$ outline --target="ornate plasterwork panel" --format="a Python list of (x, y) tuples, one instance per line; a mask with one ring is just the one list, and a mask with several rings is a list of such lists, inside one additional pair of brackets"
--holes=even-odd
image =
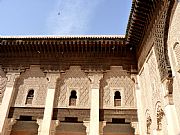
[[(147, 106), (145, 107), (153, 109), (151, 110), (154, 115), (153, 114), (152, 120), (153, 118), (153, 128), (159, 130), (159, 129), (163, 129), (162, 133), (163, 132), (167, 132), (165, 131), (167, 124), (165, 123), (167, 123), (165, 119), (162, 119), (162, 115), (164, 115), (164, 111), (163, 113), (162, 109), (164, 105), (164, 96), (166, 91), (167, 90), (163, 88), (163, 84), (161, 82), (160, 74), (158, 69), (158, 65), (155, 53), (154, 52), (152, 48), (152, 53), (148, 61), (147, 61), (149, 72), (149, 78), (152, 91), (152, 104), (150, 104)], [(163, 126), (161, 125), (163, 122)], [(157, 118), (155, 117), (154, 116), (157, 116)], [(170, 86), (172, 85), (167, 85)], [(161, 103), (163, 104), (160, 104)]]
[[(46, 79), (44, 74), (38, 66), (31, 66), (29, 70), (28, 68), (24, 73), (21, 74), (19, 79), (15, 88), (16, 88), (17, 94), (15, 102), (15, 106), (28, 106), (39, 107), (43, 107), (45, 104), (46, 95), (47, 91), (47, 79)], [(27, 95), (29, 91), (29, 90), (33, 89), (34, 91), (34, 96), (31, 105), (27, 104), (25, 104)]]
[(63, 75), (62, 73), (61, 77), (58, 82), (56, 92), (57, 90), (57, 94), (56, 96), (58, 101), (56, 101), (58, 107), (70, 107), (69, 104), (69, 99), (71, 91), (74, 90), (77, 92), (77, 98), (76, 107), (80, 107), (84, 108), (85, 107), (89, 107), (90, 101), (89, 103), (90, 89), (90, 81), (85, 73), (81, 69), (79, 66), (71, 66), (69, 70), (67, 70)]
[(104, 108), (113, 107), (114, 105), (114, 95), (115, 91), (120, 91), (121, 95), (121, 107), (135, 107), (134, 96), (134, 89), (135, 85), (133, 81), (130, 77), (130, 74), (129, 74), (120, 67), (111, 67), (111, 70), (107, 72), (104, 76), (101, 86), (101, 93), (103, 97), (102, 103)]
[(152, 96), (153, 98), (152, 99), (154, 104), (155, 106), (155, 104), (158, 100), (162, 98), (162, 94), (163, 90), (162, 92), (161, 81), (160, 74), (158, 69), (158, 65), (157, 62), (156, 57), (153, 50), (152, 51), (147, 62), (149, 73), (150, 80), (149, 82), (151, 86), (152, 90)]
[(5, 74), (1, 68), (0, 69), (0, 105), (2, 101), (2, 100), (6, 87), (7, 79), (5, 75)]
[[(157, 102), (162, 102), (162, 107), (164, 106), (163, 102), (164, 96), (164, 89), (163, 85), (161, 81), (160, 72), (159, 72), (157, 59), (154, 50), (154, 48), (152, 48), (147, 58), (143, 68), (139, 76), (141, 95), (141, 106), (140, 110), (143, 112), (141, 113), (146, 115), (142, 116), (141, 115), (143, 123), (145, 124), (146, 121), (146, 132), (143, 127), (142, 131), (143, 130), (144, 130), (143, 132), (148, 134), (152, 134), (152, 132), (157, 130), (157, 108), (156, 107)], [(160, 116), (158, 116), (159, 118), (159, 123), (162, 122), (164, 127), (162, 128), (164, 131), (162, 132), (165, 132), (165, 130), (164, 130), (167, 122), (163, 119), (161, 120)], [(150, 114), (150, 117), (147, 115), (148, 114)], [(148, 113), (146, 111), (148, 108)], [(159, 115), (160, 113), (158, 114)]]

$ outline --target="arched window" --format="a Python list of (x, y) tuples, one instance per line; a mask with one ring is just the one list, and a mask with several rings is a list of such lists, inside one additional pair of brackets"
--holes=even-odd
[(157, 130), (161, 130), (162, 128), (162, 120), (165, 114), (161, 107), (160, 102), (158, 102), (156, 110), (157, 112)]
[(114, 106), (121, 106), (121, 93), (118, 91), (116, 91), (114, 95)]
[(29, 90), (29, 91), (26, 98), (26, 104), (32, 104), (32, 102), (34, 95), (34, 90), (33, 89)]
[(175, 42), (173, 47), (175, 54), (175, 60), (178, 72), (180, 72), (180, 52), (179, 54), (180, 50), (180, 46), (179, 42)]
[(151, 130), (151, 126), (152, 120), (149, 114), (147, 114), (146, 118), (147, 116), (146, 121), (146, 129), (147, 127), (146, 132), (148, 134), (150, 134)]
[(71, 93), (69, 100), (69, 106), (76, 106), (77, 92), (74, 90), (72, 90)]

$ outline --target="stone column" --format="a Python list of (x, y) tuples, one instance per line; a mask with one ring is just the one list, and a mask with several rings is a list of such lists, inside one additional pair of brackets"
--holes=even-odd
[(99, 124), (99, 134), (102, 135), (103, 135), (103, 130), (106, 125), (106, 121), (101, 121)]
[(51, 130), (50, 135), (55, 135), (56, 131), (56, 127), (59, 126), (60, 122), (59, 120), (52, 120), (51, 123)]
[(131, 122), (131, 128), (132, 126), (135, 130), (134, 135), (140, 135), (139, 130), (139, 126), (138, 122)]
[(19, 76), (19, 73), (8, 73), (7, 75), (11, 76), (10, 77), (10, 78), (7, 83), (6, 87), (2, 101), (2, 103), (0, 107), (0, 135), (4, 135), (5, 133), (5, 129), (6, 129), (8, 125), (7, 126), (8, 122), (7, 124), (9, 110), (12, 102), (15, 89), (14, 86), (15, 79)]
[(152, 132), (152, 135), (158, 135), (157, 130), (158, 129), (154, 129)]
[(90, 126), (90, 122), (88, 121), (83, 121), (83, 124), (86, 128), (86, 135), (89, 135)]
[(171, 79), (166, 79), (164, 82), (164, 91), (165, 89), (164, 95), (164, 99), (166, 104), (165, 107), (165, 115), (167, 122), (168, 134), (170, 135), (175, 134), (173, 135), (178, 134), (179, 130), (179, 127), (178, 118), (175, 106), (173, 102), (173, 95), (170, 93), (173, 93), (173, 79), (169, 78)]
[(42, 123), (40, 134), (41, 135), (49, 135), (51, 130), (51, 123), (53, 112), (54, 101), (55, 93), (55, 87), (56, 81), (58, 77), (55, 73), (55, 75), (52, 74), (48, 75), (48, 74), (46, 75), (50, 77), (47, 78), (48, 84), (47, 94), (46, 98), (45, 107), (44, 114), (43, 118)]
[(102, 74), (90, 74), (89, 77), (91, 81), (91, 103), (90, 118), (90, 130), (89, 135), (99, 135), (99, 93), (100, 79), (102, 78)]
[(135, 82), (135, 91), (136, 97), (135, 95), (136, 99), (136, 103), (138, 110), (137, 109), (138, 115), (137, 113), (138, 117), (138, 122), (136, 126), (136, 123), (132, 122), (131, 124), (133, 125), (130, 125), (134, 128), (135, 128), (136, 131), (134, 132), (138, 131), (138, 134), (142, 134), (142, 128), (141, 130), (140, 125), (142, 125), (142, 117), (141, 119), (142, 115), (141, 113), (142, 113), (141, 107), (142, 109), (141, 98), (141, 93), (139, 83), (140, 82), (139, 79), (139, 75), (136, 75), (135, 78), (136, 79)]
[(178, 134), (179, 130), (178, 119), (175, 107), (174, 105), (166, 105), (165, 110), (165, 114), (168, 125), (167, 124), (168, 130), (168, 135), (173, 135), (174, 133), (174, 135)]

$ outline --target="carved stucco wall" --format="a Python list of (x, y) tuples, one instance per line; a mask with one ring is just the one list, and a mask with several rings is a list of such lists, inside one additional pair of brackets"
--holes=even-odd
[(180, 62), (180, 20), (179, 22), (180, 14), (180, 3), (179, 1), (176, 7), (174, 7), (174, 15), (173, 15), (171, 24), (170, 24), (168, 40), (168, 47), (170, 60), (173, 71), (173, 77), (174, 75), (173, 82), (173, 99), (176, 109), (179, 122), (180, 124), (180, 101), (179, 103), (180, 95)]
[[(16, 88), (17, 96), (15, 93), (15, 102), (14, 106), (17, 107), (29, 106), (38, 107), (44, 107), (45, 103), (47, 88), (47, 79), (46, 79), (44, 74), (38, 66), (31, 66), (29, 70), (28, 68), (24, 73), (22, 73), (17, 81), (16, 85), (15, 86), (15, 90)], [(33, 89), (34, 91), (34, 97), (32, 103), (32, 105), (25, 104), (27, 95), (30, 89)]]
[(1, 68), (0, 66), (0, 105), (1, 103), (3, 98), (4, 92), (6, 88), (7, 79), (5, 74)]
[(57, 107), (71, 107), (73, 106), (69, 106), (69, 98), (72, 90), (76, 90), (77, 94), (77, 96), (76, 107), (85, 108), (89, 108), (90, 106), (90, 86), (90, 81), (84, 71), (83, 72), (79, 66), (71, 66), (69, 70), (62, 74), (61, 75), (60, 79), (57, 81), (56, 94), (56, 101)]
[(122, 69), (122, 67), (111, 67), (111, 70), (104, 74), (104, 78), (102, 79), (101, 86), (101, 95), (103, 96), (102, 100), (103, 106), (103, 108), (113, 108), (114, 106), (114, 95), (115, 91), (120, 91), (121, 95), (121, 107), (136, 107), (136, 105), (134, 99), (135, 99), (134, 90), (135, 85), (133, 80), (131, 79), (131, 75)]
[(157, 102), (161, 103), (161, 104), (163, 111), (165, 106), (164, 101), (164, 90), (162, 85), (159, 71), (156, 57), (155, 56), (154, 49), (153, 47), (145, 63), (144, 64), (143, 68), (139, 75), (139, 81), (141, 93), (141, 114), (143, 114), (141, 117), (142, 124), (141, 125), (142, 134), (146, 134), (147, 130), (147, 125), (146, 127), (147, 122), (146, 113), (148, 109), (150, 116), (152, 120), (150, 131), (151, 135), (154, 132), (160, 132), (165, 135), (167, 134), (167, 123), (165, 117), (166, 116), (163, 116), (162, 121), (162, 128), (160, 131), (156, 131), (157, 127), (157, 110), (156, 106)]

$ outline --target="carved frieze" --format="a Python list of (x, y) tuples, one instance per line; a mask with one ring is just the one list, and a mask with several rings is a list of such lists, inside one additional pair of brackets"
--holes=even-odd
[(32, 119), (35, 120), (38, 118), (41, 119), (43, 118), (44, 110), (44, 108), (40, 107), (42, 108), (34, 107), (11, 107), (9, 113), (8, 118), (12, 118), (19, 119), (20, 115), (31, 116), (32, 116)]
[(57, 108), (53, 110), (53, 118), (51, 119), (56, 120), (64, 121), (65, 119), (65, 117), (78, 117), (78, 119), (79, 121), (84, 120), (89, 120), (90, 116), (90, 109), (86, 109), (70, 108), (58, 108), (57, 110)]

